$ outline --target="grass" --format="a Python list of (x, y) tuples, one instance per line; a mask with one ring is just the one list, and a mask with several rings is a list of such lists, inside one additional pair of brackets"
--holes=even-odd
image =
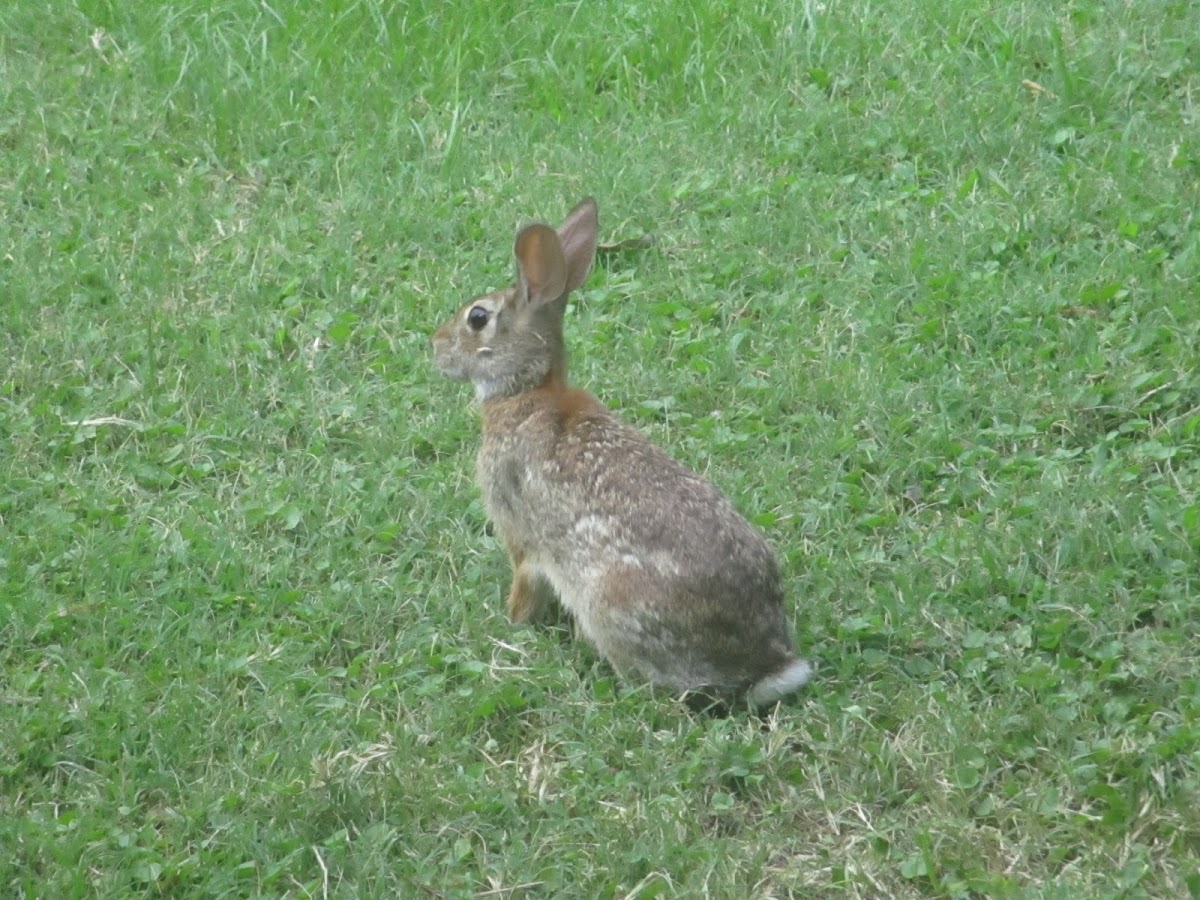
[[(0, 892), (7, 896), (1200, 897), (1200, 303), (1198, 5), (1185, 2), (789, 2), (642, 4), (259, 3), (137, 4), (12, 0), (0, 15), (0, 360)], [(554, 220), (586, 193), (599, 197), (604, 240), (656, 239), (605, 255), (570, 315), (575, 377), (729, 492), (781, 552), (801, 648), (822, 662), (814, 687), (767, 717), (706, 718), (616, 679), (592, 651), (554, 631), (514, 631), (502, 617), (508, 574), (470, 478), (479, 429), (465, 390), (431, 371), (428, 334), (465, 297), (506, 281), (514, 226), (536, 216)]]

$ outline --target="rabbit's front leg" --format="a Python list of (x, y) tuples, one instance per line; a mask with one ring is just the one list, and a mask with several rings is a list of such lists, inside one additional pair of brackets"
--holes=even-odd
[(512, 570), (512, 587), (509, 591), (509, 622), (519, 625), (532, 625), (544, 622), (552, 622), (556, 614), (558, 599), (554, 594), (554, 590), (546, 580), (526, 566)]
[(507, 611), (510, 621), (515, 624), (534, 624), (554, 619), (557, 599), (551, 585), (524, 560), (524, 555), (510, 550), (513, 566), (512, 582), (506, 604)]

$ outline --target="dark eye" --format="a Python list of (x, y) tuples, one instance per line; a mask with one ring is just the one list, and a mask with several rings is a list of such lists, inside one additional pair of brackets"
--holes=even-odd
[(481, 306), (475, 306), (468, 312), (467, 319), (468, 326), (474, 331), (480, 331), (487, 325), (490, 317), (488, 310)]

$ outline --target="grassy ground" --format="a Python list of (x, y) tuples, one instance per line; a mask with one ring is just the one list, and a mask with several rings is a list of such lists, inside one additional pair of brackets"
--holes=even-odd
[[(0, 888), (3, 896), (859, 896), (1200, 896), (1200, 303), (1198, 3), (857, 1), (644, 4), (142, 2), (8, 0), (0, 19)], [(553, 631), (514, 631), (501, 613), (508, 574), (470, 479), (478, 427), (465, 390), (431, 371), (428, 334), (462, 299), (508, 279), (513, 227), (535, 215), (555, 219), (587, 192), (599, 198), (605, 241), (654, 234), (655, 246), (610, 252), (579, 297), (569, 325), (577, 378), (727, 490), (781, 552), (801, 647), (822, 662), (814, 687), (767, 718), (710, 719), (616, 681), (594, 653)]]

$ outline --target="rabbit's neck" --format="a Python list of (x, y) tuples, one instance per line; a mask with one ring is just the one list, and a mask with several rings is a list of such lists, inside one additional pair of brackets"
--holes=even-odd
[(482, 405), (492, 401), (515, 397), (528, 392), (538, 390), (562, 391), (567, 389), (567, 383), (565, 359), (560, 357), (551, 363), (547, 371), (537, 373), (521, 372), (495, 378), (478, 380), (473, 382), (477, 401)]
[(513, 395), (511, 383), (514, 379), (508, 378), (482, 380), (474, 382), (474, 387), (476, 399), (480, 404), (485, 404), (489, 401)]
[(580, 419), (606, 415), (606, 410), (600, 402), (586, 390), (570, 387), (560, 380), (547, 378), (544, 383), (533, 389), (506, 396), (498, 396), (482, 405), (484, 442), (508, 439), (516, 425), (534, 417), (551, 415), (559, 428), (569, 428)]

